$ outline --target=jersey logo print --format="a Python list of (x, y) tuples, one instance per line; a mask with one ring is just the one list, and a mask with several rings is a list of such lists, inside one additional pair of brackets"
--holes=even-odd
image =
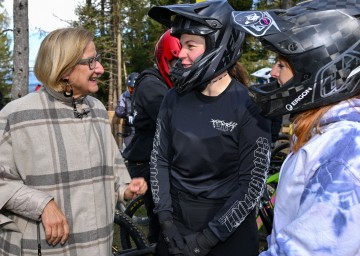
[(237, 123), (233, 122), (226, 123), (225, 121), (221, 120), (216, 120), (212, 119), (210, 122), (212, 123), (213, 127), (214, 128), (221, 131), (226, 132), (230, 131), (231, 132), (237, 125)]
[(157, 163), (156, 161), (158, 153), (158, 149), (160, 142), (160, 136), (161, 130), (160, 121), (161, 120), (157, 119), (157, 127), (153, 142), (153, 148), (151, 153), (150, 166), (150, 173), (151, 189), (154, 203), (159, 203), (160, 199), (159, 194), (159, 187), (157, 177), (158, 172), (157, 167)]
[(266, 138), (259, 137), (256, 142), (258, 146), (254, 152), (254, 168), (252, 171), (252, 177), (249, 186), (248, 192), (245, 196), (244, 201), (236, 201), (233, 205), (219, 220), (220, 223), (225, 226), (229, 232), (231, 232), (240, 225), (249, 213), (255, 206), (260, 197), (263, 193), (265, 187), (267, 175), (270, 162), (270, 153), (271, 153), (269, 144)]

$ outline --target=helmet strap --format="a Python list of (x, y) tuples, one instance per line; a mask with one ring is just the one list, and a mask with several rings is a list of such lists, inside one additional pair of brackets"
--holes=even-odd
[(219, 77), (219, 76), (215, 79), (211, 80), (209, 84), (208, 82), (208, 85), (211, 85), (220, 80), (227, 76), (228, 73), (226, 71), (224, 75)]

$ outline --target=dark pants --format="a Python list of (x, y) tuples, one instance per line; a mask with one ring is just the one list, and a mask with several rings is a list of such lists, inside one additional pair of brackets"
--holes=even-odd
[(147, 181), (148, 189), (144, 196), (144, 202), (147, 213), (147, 214), (149, 221), (149, 226), (148, 241), (151, 243), (157, 243), (160, 232), (160, 227), (157, 216), (153, 212), (154, 207), (154, 203), (152, 199), (152, 195), (150, 187), (150, 168), (149, 164), (145, 162), (137, 163), (131, 162), (127, 162), (127, 166), (129, 173), (132, 178), (138, 177), (142, 177)]
[[(216, 200), (201, 199), (181, 194), (176, 195), (172, 195), (174, 214), (173, 212), (174, 222), (180, 233), (184, 236), (198, 232), (199, 232), (206, 228), (217, 212), (222, 208), (224, 201)], [(224, 242), (219, 242), (211, 251), (208, 255), (231, 256), (254, 256), (259, 254), (259, 250), (258, 231), (256, 221), (255, 210), (253, 210), (236, 229), (230, 237)], [(160, 236), (157, 248), (157, 255), (162, 256), (168, 255), (167, 246), (162, 236)]]

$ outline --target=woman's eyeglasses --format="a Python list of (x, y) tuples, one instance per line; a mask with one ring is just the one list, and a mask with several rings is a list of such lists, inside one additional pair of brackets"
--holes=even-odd
[(100, 54), (98, 54), (94, 57), (88, 58), (87, 59), (83, 59), (79, 60), (78, 64), (83, 65), (88, 65), (90, 70), (92, 70), (96, 68), (96, 64), (99, 60), (100, 62), (100, 56), (101, 58)]

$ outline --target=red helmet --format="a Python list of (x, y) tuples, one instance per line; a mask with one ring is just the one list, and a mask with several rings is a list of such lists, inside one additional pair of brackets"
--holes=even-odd
[(178, 58), (179, 53), (181, 49), (180, 43), (178, 38), (176, 38), (170, 35), (170, 29), (169, 29), (161, 36), (155, 48), (155, 57), (157, 66), (161, 74), (170, 88), (172, 87), (172, 83), (169, 77), (170, 69), (169, 71), (170, 63), (171, 61)]

